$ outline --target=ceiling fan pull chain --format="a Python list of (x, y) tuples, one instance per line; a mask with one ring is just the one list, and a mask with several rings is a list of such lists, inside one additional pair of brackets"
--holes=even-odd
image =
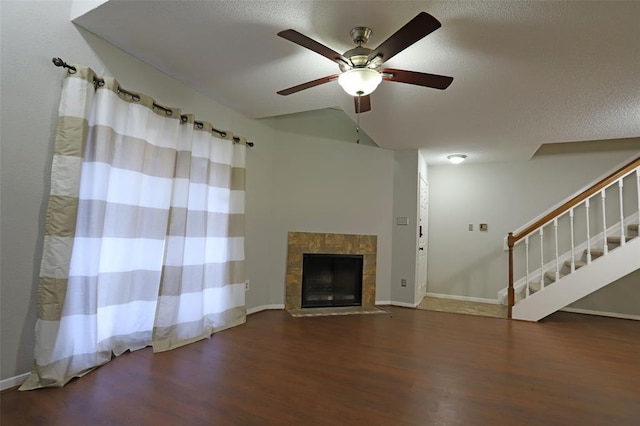
[(356, 130), (357, 136), (356, 143), (359, 144), (360, 142), (359, 136), (360, 126), (360, 119), (361, 101), (361, 97), (362, 96), (358, 95), (358, 107), (356, 115), (357, 115), (357, 125)]

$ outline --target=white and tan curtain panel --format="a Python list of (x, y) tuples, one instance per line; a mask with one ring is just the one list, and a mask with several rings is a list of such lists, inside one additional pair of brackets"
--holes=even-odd
[(38, 296), (35, 360), (31, 375), (20, 389), (60, 386), (125, 352), (152, 346), (154, 351), (165, 351), (208, 337), (213, 333), (245, 322), (244, 230), (245, 170), (246, 141), (229, 133), (217, 133), (209, 123), (199, 121), (175, 108), (161, 108), (148, 96), (122, 91), (117, 81), (111, 78), (98, 78), (92, 70), (76, 65), (77, 72), (67, 74), (63, 83), (52, 168)]

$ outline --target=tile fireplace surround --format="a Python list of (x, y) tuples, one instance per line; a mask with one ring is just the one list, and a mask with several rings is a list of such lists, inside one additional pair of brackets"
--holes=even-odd
[(363, 255), (363, 269), (362, 308), (375, 308), (376, 270), (377, 242), (377, 235), (363, 235), (293, 232), (288, 232), (288, 248), (285, 299), (285, 309), (290, 310), (296, 310), (301, 308), (302, 283), (302, 266), (304, 253), (319, 254), (340, 254)]

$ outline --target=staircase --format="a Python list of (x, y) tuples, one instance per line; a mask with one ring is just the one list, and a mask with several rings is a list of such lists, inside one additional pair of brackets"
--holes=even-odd
[[(632, 239), (638, 236), (638, 224), (627, 225), (627, 231), (626, 238), (627, 242)], [(608, 251), (621, 245), (621, 236), (611, 236), (607, 238)], [(571, 273), (571, 260), (565, 260), (563, 264), (563, 269), (560, 270), (559, 279), (563, 278)], [(586, 249), (585, 249), (582, 256), (582, 260), (578, 260), (574, 262), (574, 271), (586, 265), (588, 253)], [(545, 279), (548, 286), (556, 281), (555, 271), (552, 270), (545, 272)], [(539, 281), (529, 282), (530, 295), (541, 290), (541, 284)], [(591, 254), (592, 260), (602, 257), (604, 254), (604, 249), (592, 249)], [(516, 293), (516, 302), (524, 299), (524, 290), (519, 293)]]
[[(640, 159), (639, 157), (518, 232), (510, 233), (506, 240), (509, 250), (509, 287), (501, 292), (506, 295), (510, 318), (531, 321), (537, 321), (640, 268), (640, 242), (639, 233), (640, 213)], [(615, 217), (616, 224), (608, 225), (607, 217)], [(516, 273), (520, 278), (514, 282)]]

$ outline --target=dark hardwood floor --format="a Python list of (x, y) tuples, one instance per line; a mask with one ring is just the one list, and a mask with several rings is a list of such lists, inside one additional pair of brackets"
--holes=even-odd
[(386, 307), (391, 314), (295, 318), (283, 311), (267, 311), (249, 316), (247, 324), (215, 335), (209, 339), (174, 351), (154, 355), (149, 348), (124, 355), (62, 388), (26, 392), (8, 391), (1, 393), (1, 425), (316, 425), (640, 425), (640, 322), (558, 312), (538, 324), (457, 314)]

